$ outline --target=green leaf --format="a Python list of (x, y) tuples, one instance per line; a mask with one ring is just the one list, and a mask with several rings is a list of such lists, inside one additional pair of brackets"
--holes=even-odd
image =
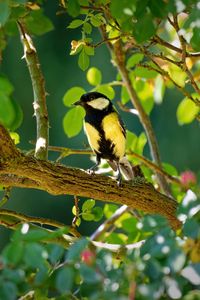
[(1, 75), (0, 80), (0, 91), (2, 91), (5, 95), (10, 96), (12, 93), (14, 89), (12, 84), (10, 82), (6, 77), (2, 77)]
[(160, 104), (162, 103), (165, 91), (165, 84), (163, 79), (161, 75), (158, 75), (155, 80), (154, 95), (154, 99), (155, 103)]
[(63, 125), (64, 131), (69, 138), (70, 136), (70, 138), (75, 136), (81, 131), (83, 122), (83, 119), (85, 115), (84, 109), (81, 107), (76, 107), (68, 111), (64, 117), (63, 121)]
[(88, 245), (89, 241), (85, 238), (81, 238), (70, 247), (66, 255), (66, 259), (70, 261), (80, 261), (80, 257), (81, 253)]
[(81, 215), (83, 219), (83, 220), (88, 221), (93, 221), (94, 219), (94, 215), (92, 213), (88, 212), (84, 213), (81, 214), (83, 215)]
[(101, 17), (100, 19), (97, 15), (92, 15), (90, 19), (91, 23), (94, 27), (99, 27), (102, 23)]
[(169, 66), (169, 73), (171, 77), (179, 86), (184, 87), (186, 82), (187, 75), (186, 72), (182, 71), (183, 70), (179, 67), (173, 64), (172, 64), (170, 65)]
[(195, 28), (193, 30), (193, 35), (191, 39), (191, 41), (190, 41), (192, 46), (195, 51), (199, 51), (200, 38), (200, 34), (199, 27)]
[(135, 150), (137, 143), (138, 138), (134, 133), (127, 130), (126, 145), (126, 149), (133, 151), (135, 151)]
[(142, 155), (143, 153), (144, 148), (147, 142), (147, 138), (145, 133), (143, 131), (139, 136), (137, 140), (137, 143), (134, 151), (139, 154)]
[(107, 219), (111, 217), (118, 208), (118, 206), (114, 204), (105, 204), (104, 207), (104, 214)]
[(19, 105), (12, 99), (1, 91), (0, 92), (0, 121), (3, 125), (11, 130), (14, 130), (19, 127), (21, 123), (23, 118), (23, 114), (21, 109)]
[(94, 269), (90, 267), (85, 264), (81, 264), (80, 267), (80, 273), (85, 283), (86, 282), (90, 284), (94, 284), (99, 283), (102, 279), (101, 275), (94, 270)]
[(103, 215), (103, 209), (100, 207), (94, 207), (92, 210), (93, 215), (94, 217), (94, 221), (98, 222), (99, 221), (102, 219)]
[(143, 60), (144, 56), (142, 53), (136, 53), (132, 55), (131, 55), (128, 60), (127, 63), (127, 68), (131, 68), (135, 66), (137, 64)]
[(89, 57), (86, 53), (84, 48), (83, 48), (79, 55), (78, 62), (79, 68), (80, 66), (81, 70), (85, 71), (89, 66)]
[(97, 87), (96, 91), (100, 92), (100, 93), (104, 94), (111, 100), (115, 97), (115, 93), (114, 89), (110, 86), (108, 85), (110, 84), (105, 84), (103, 85), (102, 85), (98, 87)]
[(184, 225), (183, 230), (184, 235), (193, 239), (198, 239), (200, 235), (200, 228), (198, 222), (194, 219), (187, 219)]
[(199, 107), (189, 99), (188, 98), (184, 98), (180, 103), (178, 106), (176, 114), (177, 116), (178, 122), (180, 125), (187, 124), (191, 123), (195, 118), (199, 111)]
[(41, 241), (47, 239), (51, 236), (51, 232), (49, 232), (46, 230), (41, 229), (37, 228), (39, 229), (33, 229), (28, 231), (27, 233), (23, 235), (23, 239), (24, 241), (33, 242)]
[(178, 172), (176, 168), (172, 165), (168, 163), (162, 163), (163, 169), (172, 176), (178, 176)]
[(136, 68), (131, 72), (131, 76), (132, 74), (141, 78), (150, 79), (150, 78), (154, 78), (156, 77), (158, 73), (156, 71), (152, 70), (150, 70), (142, 66), (140, 66)]
[(68, 12), (70, 16), (75, 17), (77, 17), (79, 15), (80, 11), (80, 5), (78, 1), (79, 0), (68, 0), (67, 3), (67, 12)]
[(1, 282), (0, 285), (1, 283), (0, 295), (0, 299), (7, 300), (13, 300), (17, 299), (18, 295), (18, 292), (17, 287), (13, 282), (5, 281), (6, 282)]
[(53, 24), (49, 18), (44, 15), (41, 9), (39, 10), (31, 11), (30, 15), (25, 19), (26, 26), (29, 32), (33, 34), (40, 35), (42, 35), (54, 29), (54, 28)]
[(93, 67), (89, 69), (86, 76), (88, 81), (91, 85), (95, 86), (100, 84), (102, 79), (102, 75), (100, 70), (94, 67)]
[(137, 222), (136, 218), (130, 217), (131, 218), (127, 218), (123, 220), (122, 221), (122, 225), (123, 229), (130, 233), (133, 232), (137, 231), (136, 230), (136, 226)]
[(124, 105), (130, 101), (130, 97), (126, 87), (122, 86), (121, 91), (121, 101), (123, 105), (124, 103)]
[(62, 247), (58, 245), (51, 244), (47, 246), (50, 248), (48, 252), (49, 252), (49, 259), (52, 264), (56, 264), (57, 262), (61, 261), (62, 257), (64, 253), (64, 248), (62, 248)]
[(43, 266), (46, 261), (46, 260), (48, 257), (48, 253), (45, 249), (44, 247), (37, 243), (27, 243), (29, 244), (25, 244), (24, 261), (27, 266), (28, 267), (35, 268), (39, 268)]
[(69, 293), (72, 289), (74, 281), (75, 273), (73, 268), (68, 266), (66, 267), (64, 267), (59, 270), (56, 276), (56, 287), (60, 293)]
[(74, 29), (81, 26), (84, 22), (84, 21), (80, 19), (75, 19), (77, 20), (74, 20), (69, 24), (67, 28)]
[(121, 1), (111, 1), (110, 9), (112, 14), (114, 17), (123, 21), (126, 21), (128, 17), (132, 16), (136, 8), (136, 2), (135, 0), (129, 1), (131, 0), (125, 0)]
[(84, 212), (88, 210), (91, 210), (95, 205), (95, 200), (91, 199), (89, 199), (85, 201), (84, 202), (82, 206), (82, 211)]
[(146, 41), (152, 37), (155, 34), (156, 30), (156, 29), (153, 22), (153, 18), (151, 14), (150, 13), (146, 13), (143, 17), (139, 18), (138, 18), (136, 23), (134, 23), (133, 32), (134, 36), (138, 43), (141, 43)]
[(4, 268), (3, 272), (2, 270), (1, 272), (3, 276), (4, 277), (8, 280), (16, 284), (19, 284), (24, 282), (25, 278), (25, 272), (23, 272), (20, 268), (16, 269), (12, 269)]
[(84, 89), (80, 87), (76, 87), (78, 86), (74, 87), (73, 87), (68, 90), (67, 91), (64, 95), (63, 100), (64, 105), (68, 107), (72, 105), (74, 103), (79, 100), (82, 95), (86, 93)]
[(154, 0), (150, 0), (149, 2), (149, 6), (151, 11), (154, 16), (160, 18), (164, 18), (166, 15), (168, 11), (167, 10), (166, 4), (165, 1), (161, 0), (160, 1)]
[(24, 245), (21, 241), (17, 241), (9, 244), (8, 245), (4, 250), (3, 253), (4, 258), (5, 258), (7, 263), (11, 264), (16, 265), (22, 260), (24, 253)]
[(94, 54), (94, 47), (86, 45), (83, 46), (86, 54), (90, 56), (93, 56)]
[(144, 109), (147, 114), (151, 114), (150, 113), (152, 110), (154, 105), (153, 92), (153, 87), (150, 82), (142, 80), (138, 80), (133, 83), (139, 98)]
[(92, 31), (92, 26), (87, 22), (85, 22), (83, 26), (83, 30), (86, 34), (90, 34)]
[(10, 15), (10, 11), (9, 2), (8, 0), (3, 0), (3, 1), (1, 0), (0, 3), (0, 27), (4, 25), (8, 19), (9, 15)]

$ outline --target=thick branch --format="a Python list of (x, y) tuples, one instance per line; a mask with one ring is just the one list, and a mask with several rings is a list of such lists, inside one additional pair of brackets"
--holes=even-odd
[[(141, 180), (136, 180), (132, 183), (124, 182), (122, 186), (118, 187), (115, 180), (101, 175), (91, 175), (84, 171), (79, 169), (65, 167), (65, 166), (46, 161), (40, 160), (30, 156), (26, 156), (20, 152), (16, 150), (13, 143), (13, 153), (14, 154), (12, 161), (6, 153), (1, 153), (0, 170), (0, 185), (9, 186), (34, 188), (45, 191), (51, 194), (58, 195), (67, 194), (93, 198), (106, 202), (111, 202), (119, 204), (124, 204), (130, 207), (130, 208), (142, 210), (148, 213), (156, 213), (167, 217), (173, 228), (178, 228), (180, 224), (175, 215), (177, 204), (174, 200), (156, 191), (152, 185)], [(0, 124), (0, 150), (3, 143), (4, 138), (8, 139), (9, 135)]]
[(33, 90), (34, 96), (34, 104), (33, 102), (34, 113), (36, 117), (37, 129), (37, 140), (36, 144), (35, 153), (36, 158), (43, 159), (47, 159), (48, 155), (49, 131), (48, 113), (46, 103), (46, 95), (44, 78), (41, 71), (37, 53), (32, 40), (30, 36), (25, 32), (25, 29), (22, 24), (18, 22), (19, 28), (21, 34), (21, 38), (24, 49), (24, 56), (26, 60), (30, 75), (32, 83)]

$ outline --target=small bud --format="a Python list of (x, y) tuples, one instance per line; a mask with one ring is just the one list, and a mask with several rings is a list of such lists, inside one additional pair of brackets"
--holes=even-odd
[(190, 170), (182, 172), (180, 176), (182, 177), (180, 179), (182, 184), (185, 188), (188, 188), (197, 183), (197, 179), (195, 174), (191, 171)]
[(81, 254), (81, 258), (82, 262), (84, 262), (86, 265), (91, 266), (94, 264), (95, 260), (96, 256), (95, 258), (95, 253), (88, 249), (84, 250)]

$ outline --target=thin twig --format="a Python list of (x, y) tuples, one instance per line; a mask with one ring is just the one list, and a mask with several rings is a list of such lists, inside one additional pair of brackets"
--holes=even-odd
[(124, 205), (122, 206), (116, 210), (114, 214), (108, 219), (98, 227), (96, 231), (91, 235), (90, 239), (91, 241), (98, 240), (99, 237), (108, 230), (110, 226), (112, 226), (115, 222), (117, 220), (126, 212), (130, 209), (127, 205)]
[[(152, 39), (152, 41), (161, 45), (181, 54), (182, 54), (182, 49), (179, 48), (167, 42), (157, 35), (155, 35)], [(192, 53), (186, 52), (186, 57), (200, 57), (200, 52)]]
[(120, 39), (122, 35), (120, 35), (112, 38), (108, 38), (101, 41), (93, 45), (91, 45), (95, 48), (96, 48), (100, 46), (105, 43), (119, 40)]
[(41, 159), (48, 159), (49, 128), (48, 113), (46, 103), (46, 95), (44, 78), (41, 70), (37, 54), (35, 47), (31, 38), (27, 33), (24, 27), (21, 22), (18, 22), (18, 27), (21, 35), (21, 39), (24, 49), (24, 57), (26, 60), (30, 75), (32, 83), (34, 98), (33, 106), (34, 110), (34, 113), (36, 117), (37, 129), (37, 139), (35, 151), (35, 157)]
[[(1, 209), (0, 212), (0, 216), (8, 216), (13, 217), (21, 222), (23, 222), (39, 224), (42, 226), (47, 225), (52, 227), (61, 228), (66, 227), (67, 225), (63, 223), (53, 220), (46, 218), (36, 217), (28, 216), (24, 214), (9, 210), (3, 209)], [(70, 227), (69, 229), (69, 233), (76, 237), (80, 237), (80, 235), (75, 228)]]

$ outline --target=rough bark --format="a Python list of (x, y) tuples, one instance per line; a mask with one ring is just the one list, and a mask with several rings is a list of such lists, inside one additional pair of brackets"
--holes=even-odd
[(172, 227), (176, 229), (181, 226), (176, 217), (176, 211), (177, 205), (176, 201), (158, 192), (151, 184), (137, 178), (131, 183), (125, 182), (119, 187), (117, 186), (116, 181), (106, 176), (98, 175), (89, 175), (86, 171), (79, 169), (66, 167), (66, 166), (43, 160), (39, 160), (34, 157), (25, 155), (16, 148), (8, 133), (2, 125), (0, 125), (0, 185), (7, 187), (10, 186), (25, 188), (33, 188), (45, 191), (54, 195), (68, 194), (97, 199), (106, 202), (112, 202), (118, 204), (125, 204), (132, 208), (141, 210), (148, 213), (156, 213), (167, 217)]

